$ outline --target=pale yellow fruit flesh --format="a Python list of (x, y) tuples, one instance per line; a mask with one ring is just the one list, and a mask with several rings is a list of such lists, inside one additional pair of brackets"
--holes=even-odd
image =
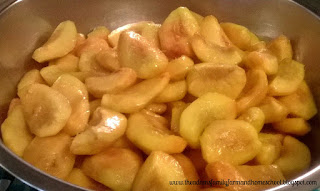
[(269, 84), (269, 87), (268, 94), (272, 96), (285, 96), (294, 93), (298, 88), (302, 81), (303, 81), (305, 73), (304, 69), (304, 65), (296, 61), (288, 59), (284, 59), (286, 60), (282, 60), (279, 64), (279, 68), (278, 72), (273, 79)]
[(34, 84), (29, 87), (25, 96), (21, 98), (21, 102), (23, 107), (25, 118), (31, 132), (39, 137), (43, 137), (55, 135), (62, 130), (67, 123), (72, 111), (72, 108), (67, 98), (63, 95), (54, 89), (42, 84)]
[(278, 70), (278, 62), (277, 58), (273, 55), (266, 51), (253, 51), (248, 54), (245, 60), (245, 66), (251, 69), (260, 69), (264, 71), (268, 75), (273, 75), (277, 74)]
[(181, 101), (176, 101), (178, 102), (174, 102), (170, 103), (172, 108), (171, 111), (171, 117), (170, 128), (174, 133), (179, 134), (180, 132), (180, 120), (182, 112), (186, 109), (188, 105), (185, 102)]
[(164, 103), (152, 103), (148, 105), (145, 108), (145, 109), (157, 114), (164, 114), (162, 113), (166, 112), (167, 108), (167, 105)]
[(181, 80), (181, 81), (172, 82), (167, 85), (159, 95), (155, 98), (154, 97), (154, 102), (159, 103), (171, 102), (180, 100), (186, 95), (187, 91), (187, 84), (185, 80)]
[(147, 154), (149, 154), (153, 151), (163, 151), (167, 153), (180, 153), (184, 150), (187, 145), (186, 141), (182, 138), (173, 134), (167, 127), (161, 125), (157, 125), (157, 126), (153, 123), (154, 119), (150, 121), (151, 118), (147, 118), (146, 114), (140, 113), (131, 114), (128, 120), (128, 125), (126, 133), (128, 139), (132, 142), (139, 148)]
[(32, 56), (32, 58), (36, 60), (37, 62), (42, 63), (47, 61), (50, 60), (64, 56), (70, 52), (72, 51), (76, 44), (77, 34), (77, 30), (75, 24), (71, 21), (65, 21), (60, 23), (54, 31), (51, 36), (46, 43), (39, 48), (35, 50)]
[[(210, 178), (216, 181), (222, 181), (222, 180), (226, 181), (230, 180), (237, 181), (276, 181), (281, 182), (285, 179), (278, 166), (274, 165), (264, 165), (248, 166), (250, 165), (233, 166), (225, 162), (221, 161), (209, 164), (206, 168), (206, 171), (209, 177)], [(277, 185), (276, 183), (272, 183), (269, 185), (230, 185), (226, 188), (231, 190), (256, 191), (264, 190)]]
[(194, 187), (190, 187), (186, 185), (170, 185), (168, 181), (185, 181), (187, 177), (184, 173), (183, 168), (176, 159), (172, 156), (164, 152), (160, 151), (153, 151), (149, 156), (141, 167), (137, 175), (133, 184), (132, 191), (141, 191), (160, 190), (181, 191), (185, 191), (194, 190)]
[(265, 116), (263, 112), (260, 108), (256, 107), (251, 107), (242, 113), (238, 118), (239, 120), (243, 120), (249, 123), (255, 128), (257, 132), (260, 132), (262, 129), (264, 125), (265, 121)]
[(83, 83), (75, 77), (70, 75), (61, 75), (53, 85), (52, 88), (58, 91), (67, 98), (71, 106), (72, 110), (71, 114), (63, 130), (63, 131), (71, 136), (73, 136), (83, 131), (86, 127), (90, 114), (89, 101), (87, 89)]
[(307, 121), (306, 121), (302, 118), (287, 118), (283, 120), (272, 124), (273, 128), (281, 132), (293, 135), (299, 136), (303, 136), (310, 132), (311, 130), (311, 128)]
[(33, 135), (30, 132), (24, 118), (23, 108), (22, 107), (20, 103), (19, 105), (15, 106), (1, 125), (1, 131), (3, 143), (13, 152), (19, 156), (21, 157), (23, 154), (25, 149), (33, 139)]
[(283, 145), (280, 158), (276, 160), (274, 164), (278, 165), (280, 168), (282, 172), (287, 179), (293, 178), (305, 170), (309, 168), (311, 160), (311, 156), (309, 148), (303, 143), (296, 139), (290, 136), (286, 136), (283, 141)]
[(187, 76), (188, 90), (189, 93), (194, 96), (199, 97), (209, 92), (214, 92), (218, 93), (223, 94), (233, 99), (237, 98), (245, 86), (246, 82), (246, 75), (244, 70), (238, 66), (235, 65), (225, 64), (202, 63), (194, 66), (189, 72)]
[(245, 110), (251, 107), (257, 106), (265, 97), (267, 93), (268, 89), (268, 82), (267, 77), (264, 71), (260, 70), (249, 70), (247, 73), (247, 82), (242, 92), (237, 100), (237, 109), (238, 113), (242, 113)]
[(257, 164), (265, 165), (269, 165), (271, 164), (280, 157), (280, 154), (282, 146), (282, 142), (284, 137), (282, 134), (260, 133), (258, 134), (260, 142), (261, 140), (262, 146), (256, 157), (255, 156), (254, 162)]
[(135, 71), (130, 68), (123, 68), (118, 71), (105, 76), (88, 77), (85, 81), (85, 84), (87, 88), (91, 95), (95, 96), (96, 98), (100, 98), (105, 94), (109, 93), (110, 94), (118, 93), (126, 89), (131, 86), (136, 82), (137, 76)]
[(64, 179), (68, 176), (72, 169), (75, 162), (75, 156), (71, 153), (69, 148), (71, 143), (71, 138), (68, 134), (60, 133), (60, 134), (53, 136), (41, 138), (39, 137), (35, 137), (25, 150), (22, 158), (34, 166), (47, 173), (54, 176), (59, 178)]
[(265, 123), (271, 123), (278, 122), (286, 118), (288, 114), (289, 113), (287, 108), (286, 107), (286, 106), (276, 99), (272, 97), (267, 97), (260, 103), (259, 108), (263, 111), (265, 118)]
[(117, 71), (121, 68), (118, 58), (118, 54), (116, 50), (112, 49), (107, 49), (109, 50), (103, 50), (98, 53), (97, 54), (95, 58), (98, 63), (101, 66), (105, 69), (112, 72)]
[(221, 26), (225, 33), (232, 43), (238, 47), (243, 50), (248, 50), (250, 47), (259, 42), (259, 40), (257, 36), (251, 32), (245, 27), (237, 24), (231, 23), (221, 23)]
[(68, 54), (65, 56), (54, 60), (49, 63), (49, 66), (54, 65), (55, 65), (61, 70), (67, 72), (77, 72), (78, 70), (78, 68), (79, 58), (71, 54)]
[(145, 38), (137, 33), (133, 32), (123, 32), (120, 36), (118, 47), (118, 54), (119, 62), (122, 67), (126, 67), (131, 68), (136, 72), (138, 77), (144, 79), (149, 79), (154, 77), (164, 72), (168, 64), (168, 59), (161, 50), (151, 43)]
[(170, 58), (176, 58), (184, 55), (189, 57), (193, 57), (194, 53), (191, 47), (190, 40), (193, 35), (200, 30), (199, 24), (195, 18), (192, 14), (186, 7), (180, 7), (170, 13), (163, 23), (159, 31), (159, 36), (161, 48), (166, 55)]
[(81, 168), (85, 175), (86, 175), (97, 181), (114, 190), (121, 191), (130, 191), (132, 187), (133, 182), (138, 171), (143, 162), (142, 158), (131, 150), (118, 148), (110, 148), (103, 152), (93, 156), (86, 158), (83, 163)]
[(98, 107), (94, 113), (89, 123), (89, 127), (84, 131), (76, 136), (73, 140), (70, 149), (72, 153), (79, 155), (91, 155), (96, 154), (100, 152), (111, 145), (119, 138), (125, 133), (127, 126), (127, 119), (123, 114), (107, 109), (102, 108)]
[(73, 168), (72, 170), (66, 179), (66, 181), (75, 185), (92, 190), (103, 191), (107, 190), (107, 188), (103, 185), (86, 176), (82, 171), (81, 169), (77, 168)]
[(220, 161), (225, 161), (235, 165), (243, 164), (249, 161), (255, 157), (259, 151), (261, 147), (261, 143), (258, 138), (258, 134), (253, 126), (246, 122), (241, 120), (216, 120), (211, 123), (204, 131), (200, 138), (201, 149), (204, 159), (209, 163)]
[(186, 56), (181, 56), (181, 57), (171, 60), (168, 64), (166, 71), (167, 72), (170, 74), (170, 80), (175, 81), (183, 80), (187, 74), (192, 68), (194, 65), (194, 61), (188, 57)]
[(169, 75), (166, 73), (158, 77), (146, 80), (143, 81), (117, 94), (106, 94), (102, 97), (102, 101), (101, 103), (103, 107), (109, 108), (119, 112), (126, 113), (133, 113), (138, 111), (142, 109), (147, 105), (166, 87), (169, 82)]
[(87, 34), (88, 38), (101, 38), (107, 41), (108, 40), (108, 36), (110, 33), (109, 29), (104, 26), (97, 26), (99, 27), (95, 27), (88, 35)]
[(29, 86), (29, 85), (37, 83), (41, 84), (45, 84), (46, 83), (42, 77), (39, 71), (40, 70), (34, 69), (28, 72), (23, 76), (18, 84), (17, 89), (17, 93), (20, 98), (24, 96), (27, 91), (26, 91)]
[(288, 109), (290, 114), (294, 116), (304, 118), (302, 119), (308, 120), (315, 116), (317, 112), (317, 108), (311, 92), (306, 82), (304, 80), (299, 86), (297, 90), (297, 91), (290, 95), (278, 98), (279, 101), (285, 105)]
[(280, 36), (270, 42), (267, 47), (278, 59), (278, 61), (282, 61), (284, 59), (292, 59), (293, 53), (292, 47), (290, 41), (286, 36), (282, 35), (280, 35)]
[(199, 98), (193, 102), (182, 112), (180, 120), (180, 134), (188, 143), (192, 148), (199, 148), (200, 145), (199, 138), (203, 131), (211, 122), (215, 120), (230, 119), (234, 119), (236, 116), (236, 108), (235, 101), (228, 97), (221, 94), (215, 93), (207, 93)]
[(239, 50), (234, 47), (222, 47), (218, 45), (207, 42), (202, 37), (198, 35), (194, 35), (191, 40), (191, 42), (192, 48), (198, 58), (203, 62), (208, 62), (216, 64), (239, 64), (242, 60), (243, 55), (242, 54)]

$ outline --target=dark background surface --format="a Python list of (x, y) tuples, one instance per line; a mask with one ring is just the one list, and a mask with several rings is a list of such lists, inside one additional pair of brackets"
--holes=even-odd
[[(26, 185), (2, 169), (0, 167), (0, 191), (36, 191), (36, 190)], [(310, 10), (316, 14), (320, 16), (320, 0), (294, 0), (297, 2)], [(4, 2), (4, 0), (0, 0), (0, 3)], [(320, 191), (320, 189), (317, 190)]]

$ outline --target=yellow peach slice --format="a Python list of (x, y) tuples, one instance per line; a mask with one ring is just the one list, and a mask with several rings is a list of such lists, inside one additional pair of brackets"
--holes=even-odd
[(70, 21), (65, 21), (60, 23), (54, 31), (51, 36), (46, 43), (39, 48), (35, 50), (32, 56), (32, 58), (36, 60), (37, 62), (42, 63), (47, 61), (50, 60), (64, 56), (73, 50), (76, 44), (77, 34), (77, 30), (75, 25), (74, 22)]
[(66, 181), (75, 185), (92, 190), (101, 191), (106, 191), (107, 189), (105, 186), (99, 183), (88, 177), (83, 173), (81, 169), (77, 168), (73, 168), (72, 170), (66, 179)]
[(28, 127), (24, 118), (23, 108), (22, 107), (20, 103), (19, 105), (15, 106), (1, 125), (1, 131), (3, 143), (13, 152), (19, 156), (21, 157), (23, 154), (25, 149), (33, 139), (33, 136), (29, 131)]
[(152, 103), (148, 105), (144, 108), (147, 110), (157, 114), (164, 114), (162, 113), (166, 112), (167, 108), (167, 105), (164, 103)]
[(273, 128), (281, 132), (285, 133), (299, 136), (303, 136), (310, 132), (311, 130), (311, 128), (307, 121), (306, 121), (302, 118), (287, 118), (283, 120), (272, 124)]
[(314, 101), (312, 94), (306, 82), (304, 80), (299, 86), (297, 90), (297, 91), (290, 95), (278, 98), (279, 101), (285, 105), (288, 109), (291, 115), (303, 118), (303, 119), (308, 120), (315, 116), (317, 112), (317, 108)]
[(17, 89), (18, 90), (17, 93), (20, 98), (24, 96), (27, 91), (26, 91), (29, 86), (29, 85), (37, 83), (41, 84), (45, 84), (46, 83), (42, 77), (39, 71), (40, 70), (34, 69), (29, 71), (28, 71), (22, 78), (18, 84)]
[(71, 143), (71, 138), (68, 134), (61, 133), (60, 134), (53, 136), (41, 138), (39, 137), (35, 137), (25, 150), (23, 155), (23, 159), (41, 170), (49, 174), (62, 179), (66, 178), (72, 170), (75, 162), (75, 156), (71, 153), (69, 148)]
[(190, 44), (190, 40), (193, 35), (200, 30), (199, 24), (188, 8), (184, 7), (180, 7), (170, 13), (163, 23), (159, 31), (159, 36), (161, 47), (164, 53), (170, 58), (176, 58), (184, 55), (192, 58), (194, 54)]
[(72, 111), (70, 104), (67, 98), (56, 90), (45, 85), (41, 84), (34, 84), (29, 87), (25, 96), (21, 98), (21, 102), (23, 107), (25, 118), (31, 132), (39, 137), (43, 137), (55, 135), (62, 130), (67, 123)]
[(170, 79), (174, 81), (183, 80), (189, 71), (191, 70), (194, 65), (194, 64), (193, 60), (186, 56), (181, 56), (181, 57), (171, 60), (168, 64), (166, 71), (167, 72), (170, 74)]
[(294, 93), (298, 88), (302, 81), (303, 81), (305, 72), (304, 69), (304, 65), (300, 63), (293, 60), (287, 59), (285, 59), (280, 62), (278, 72), (269, 84), (269, 87), (268, 94), (272, 96), (285, 96)]
[(235, 65), (225, 64), (200, 63), (194, 66), (190, 71), (187, 76), (188, 90), (189, 93), (194, 96), (199, 97), (209, 92), (216, 92), (227, 96), (233, 99), (237, 98), (246, 84), (246, 75), (244, 70), (240, 67)]
[(230, 119), (234, 119), (236, 116), (236, 106), (235, 101), (224, 95), (216, 93), (207, 93), (199, 98), (193, 102), (182, 112), (180, 120), (180, 134), (188, 143), (192, 148), (199, 148), (200, 146), (199, 138), (203, 131), (209, 124), (215, 120)]
[(243, 164), (251, 160), (256, 156), (259, 151), (261, 147), (261, 143), (258, 138), (258, 134), (253, 126), (246, 122), (241, 120), (216, 120), (211, 123), (204, 131), (200, 138), (201, 149), (204, 159), (209, 163), (220, 161), (225, 161), (235, 165)]
[(181, 80), (181, 81), (172, 82), (167, 85), (159, 95), (155, 98), (154, 97), (154, 102), (159, 103), (163, 103), (177, 101), (181, 99), (186, 95), (187, 91), (187, 84), (185, 80)]
[(105, 76), (90, 77), (86, 78), (85, 83), (86, 86), (90, 94), (97, 98), (101, 98), (104, 94), (111, 94), (118, 93), (126, 89), (131, 86), (136, 82), (137, 76), (135, 71), (130, 68), (123, 68), (118, 71)]
[(107, 41), (108, 40), (108, 36), (110, 33), (109, 29), (108, 29), (104, 26), (97, 26), (99, 27), (95, 27), (87, 36), (89, 38), (99, 38), (103, 39)]
[(289, 113), (287, 108), (286, 107), (286, 106), (276, 99), (272, 97), (267, 97), (260, 103), (259, 108), (263, 111), (265, 118), (265, 123), (271, 123), (278, 122), (286, 118), (288, 114)]
[(111, 145), (119, 138), (125, 133), (127, 126), (127, 121), (126, 117), (122, 114), (111, 110), (105, 109), (98, 107), (94, 113), (89, 123), (89, 127), (84, 131), (76, 136), (73, 140), (70, 149), (72, 153), (79, 155), (91, 155), (96, 154), (100, 152)]
[(133, 182), (138, 171), (143, 162), (142, 158), (134, 152), (128, 149), (116, 148), (110, 148), (103, 152), (93, 156), (86, 158), (83, 163), (81, 168), (85, 175), (86, 175), (112, 189), (112, 190), (125, 191), (130, 191), (132, 187)]
[(64, 128), (63, 127), (63, 131), (71, 136), (73, 136), (85, 130), (90, 114), (89, 109), (88, 92), (84, 84), (79, 80), (75, 77), (70, 75), (65, 74), (65, 75), (60, 76), (53, 85), (52, 88), (58, 91), (67, 98), (71, 106), (72, 110), (71, 114)]
[(278, 59), (279, 61), (283, 61), (282, 60), (287, 58), (289, 59), (292, 59), (293, 53), (292, 47), (290, 41), (286, 36), (282, 35), (280, 35), (280, 36), (270, 42), (267, 47)]
[(283, 145), (280, 158), (273, 163), (277, 165), (278, 165), (286, 178), (293, 178), (304, 171), (305, 170), (307, 170), (310, 165), (311, 160), (311, 156), (309, 148), (303, 143), (296, 139), (290, 136), (286, 136), (283, 141)]
[(131, 68), (136, 71), (138, 77), (144, 79), (149, 79), (154, 77), (164, 72), (168, 64), (168, 60), (166, 56), (156, 46), (151, 43), (145, 38), (137, 33), (133, 32), (125, 32), (120, 35), (118, 46), (118, 54), (119, 62), (122, 67), (126, 67)]
[(245, 60), (245, 66), (251, 69), (260, 69), (264, 71), (268, 75), (272, 75), (277, 74), (278, 70), (278, 62), (277, 58), (268, 52), (264, 51), (253, 51), (248, 54)]
[(79, 58), (71, 54), (67, 54), (67, 55), (49, 62), (49, 66), (54, 65), (55, 65), (60, 69), (63, 71), (68, 72), (77, 72), (78, 70), (78, 68)]
[(166, 126), (161, 125), (156, 125), (152, 119), (143, 113), (135, 113), (131, 114), (128, 120), (128, 127), (126, 133), (128, 139), (147, 154), (149, 154), (153, 151), (163, 151), (167, 153), (181, 153), (185, 149), (186, 145), (186, 141), (182, 138), (173, 134)]
[(238, 113), (242, 113), (245, 110), (251, 107), (257, 106), (265, 97), (267, 93), (268, 89), (268, 82), (267, 77), (264, 71), (260, 70), (249, 70), (247, 73), (247, 82), (244, 88), (237, 101), (237, 109)]
[(117, 71), (121, 68), (118, 58), (118, 55), (116, 50), (112, 49), (107, 49), (109, 50), (103, 50), (98, 53), (95, 58), (99, 65), (103, 67), (105, 69), (112, 72)]
[(166, 87), (169, 82), (169, 75), (166, 73), (158, 77), (146, 80), (143, 81), (117, 94), (106, 94), (102, 97), (102, 101), (101, 103), (103, 107), (109, 108), (119, 112), (126, 113), (133, 113), (138, 111), (142, 109), (147, 105)]
[(238, 118), (239, 120), (243, 120), (249, 123), (255, 128), (257, 132), (260, 132), (262, 129), (264, 125), (265, 120), (265, 116), (263, 112), (260, 108), (256, 107), (252, 107), (242, 113)]

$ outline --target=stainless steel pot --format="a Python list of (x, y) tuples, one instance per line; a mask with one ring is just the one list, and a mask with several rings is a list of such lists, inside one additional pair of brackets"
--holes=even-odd
[[(230, 21), (244, 25), (262, 37), (271, 38), (283, 33), (292, 39), (295, 50), (295, 58), (306, 64), (306, 79), (311, 87), (320, 111), (320, 19), (305, 8), (289, 0), (184, 0), (89, 0), (12, 0), (6, 1), (0, 0), (0, 122), (4, 121), (9, 102), (15, 95), (17, 82), (26, 71), (32, 68), (41, 68), (40, 64), (33, 62), (30, 55), (36, 47), (43, 43), (58, 23), (67, 19), (75, 21), (80, 32), (86, 33), (95, 26), (104, 25), (111, 29), (132, 22), (144, 20), (150, 20), (161, 23), (171, 11), (180, 6), (185, 6), (196, 12), (204, 15), (213, 14), (221, 21)], [(28, 184), (41, 190), (76, 190), (80, 188), (43, 173), (31, 166), (15, 155), (3, 145), (0, 140), (0, 165), (7, 170)], [(307, 143), (312, 153), (312, 165), (309, 171), (297, 178), (297, 180), (313, 180), (318, 181), (319, 186), (313, 185), (300, 187), (282, 186), (272, 190), (311, 190), (320, 186), (320, 138), (319, 115), (312, 120), (313, 127), (312, 131), (303, 141)]]

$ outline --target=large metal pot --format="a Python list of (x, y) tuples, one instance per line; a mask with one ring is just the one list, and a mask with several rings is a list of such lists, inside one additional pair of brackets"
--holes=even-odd
[[(26, 71), (32, 68), (38, 68), (42, 66), (32, 61), (30, 55), (36, 47), (43, 43), (58, 23), (67, 19), (75, 21), (80, 32), (86, 33), (95, 26), (104, 25), (111, 29), (132, 22), (144, 20), (150, 20), (161, 23), (171, 11), (180, 6), (185, 6), (196, 12), (204, 15), (213, 14), (221, 21), (230, 21), (244, 25), (262, 37), (271, 38), (283, 33), (292, 39), (295, 50), (296, 59), (306, 64), (306, 79), (310, 85), (316, 100), (318, 107), (320, 111), (320, 56), (319, 52), (320, 46), (320, 19), (303, 7), (289, 0), (184, 0), (89, 0), (16, 0), (6, 1), (0, 0), (0, 115), (0, 124), (5, 119), (9, 101), (15, 96), (17, 82)], [(0, 166), (7, 170), (31, 186), (45, 190), (78, 190), (79, 188), (43, 173), (31, 166), (15, 155), (3, 145), (0, 140)], [(317, 180), (320, 184), (320, 132), (318, 115), (312, 120), (313, 130), (304, 140), (312, 151), (312, 165), (309, 171), (297, 178), (297, 180)], [(278, 190), (311, 190), (317, 187), (316, 184), (302, 187), (280, 186)]]

